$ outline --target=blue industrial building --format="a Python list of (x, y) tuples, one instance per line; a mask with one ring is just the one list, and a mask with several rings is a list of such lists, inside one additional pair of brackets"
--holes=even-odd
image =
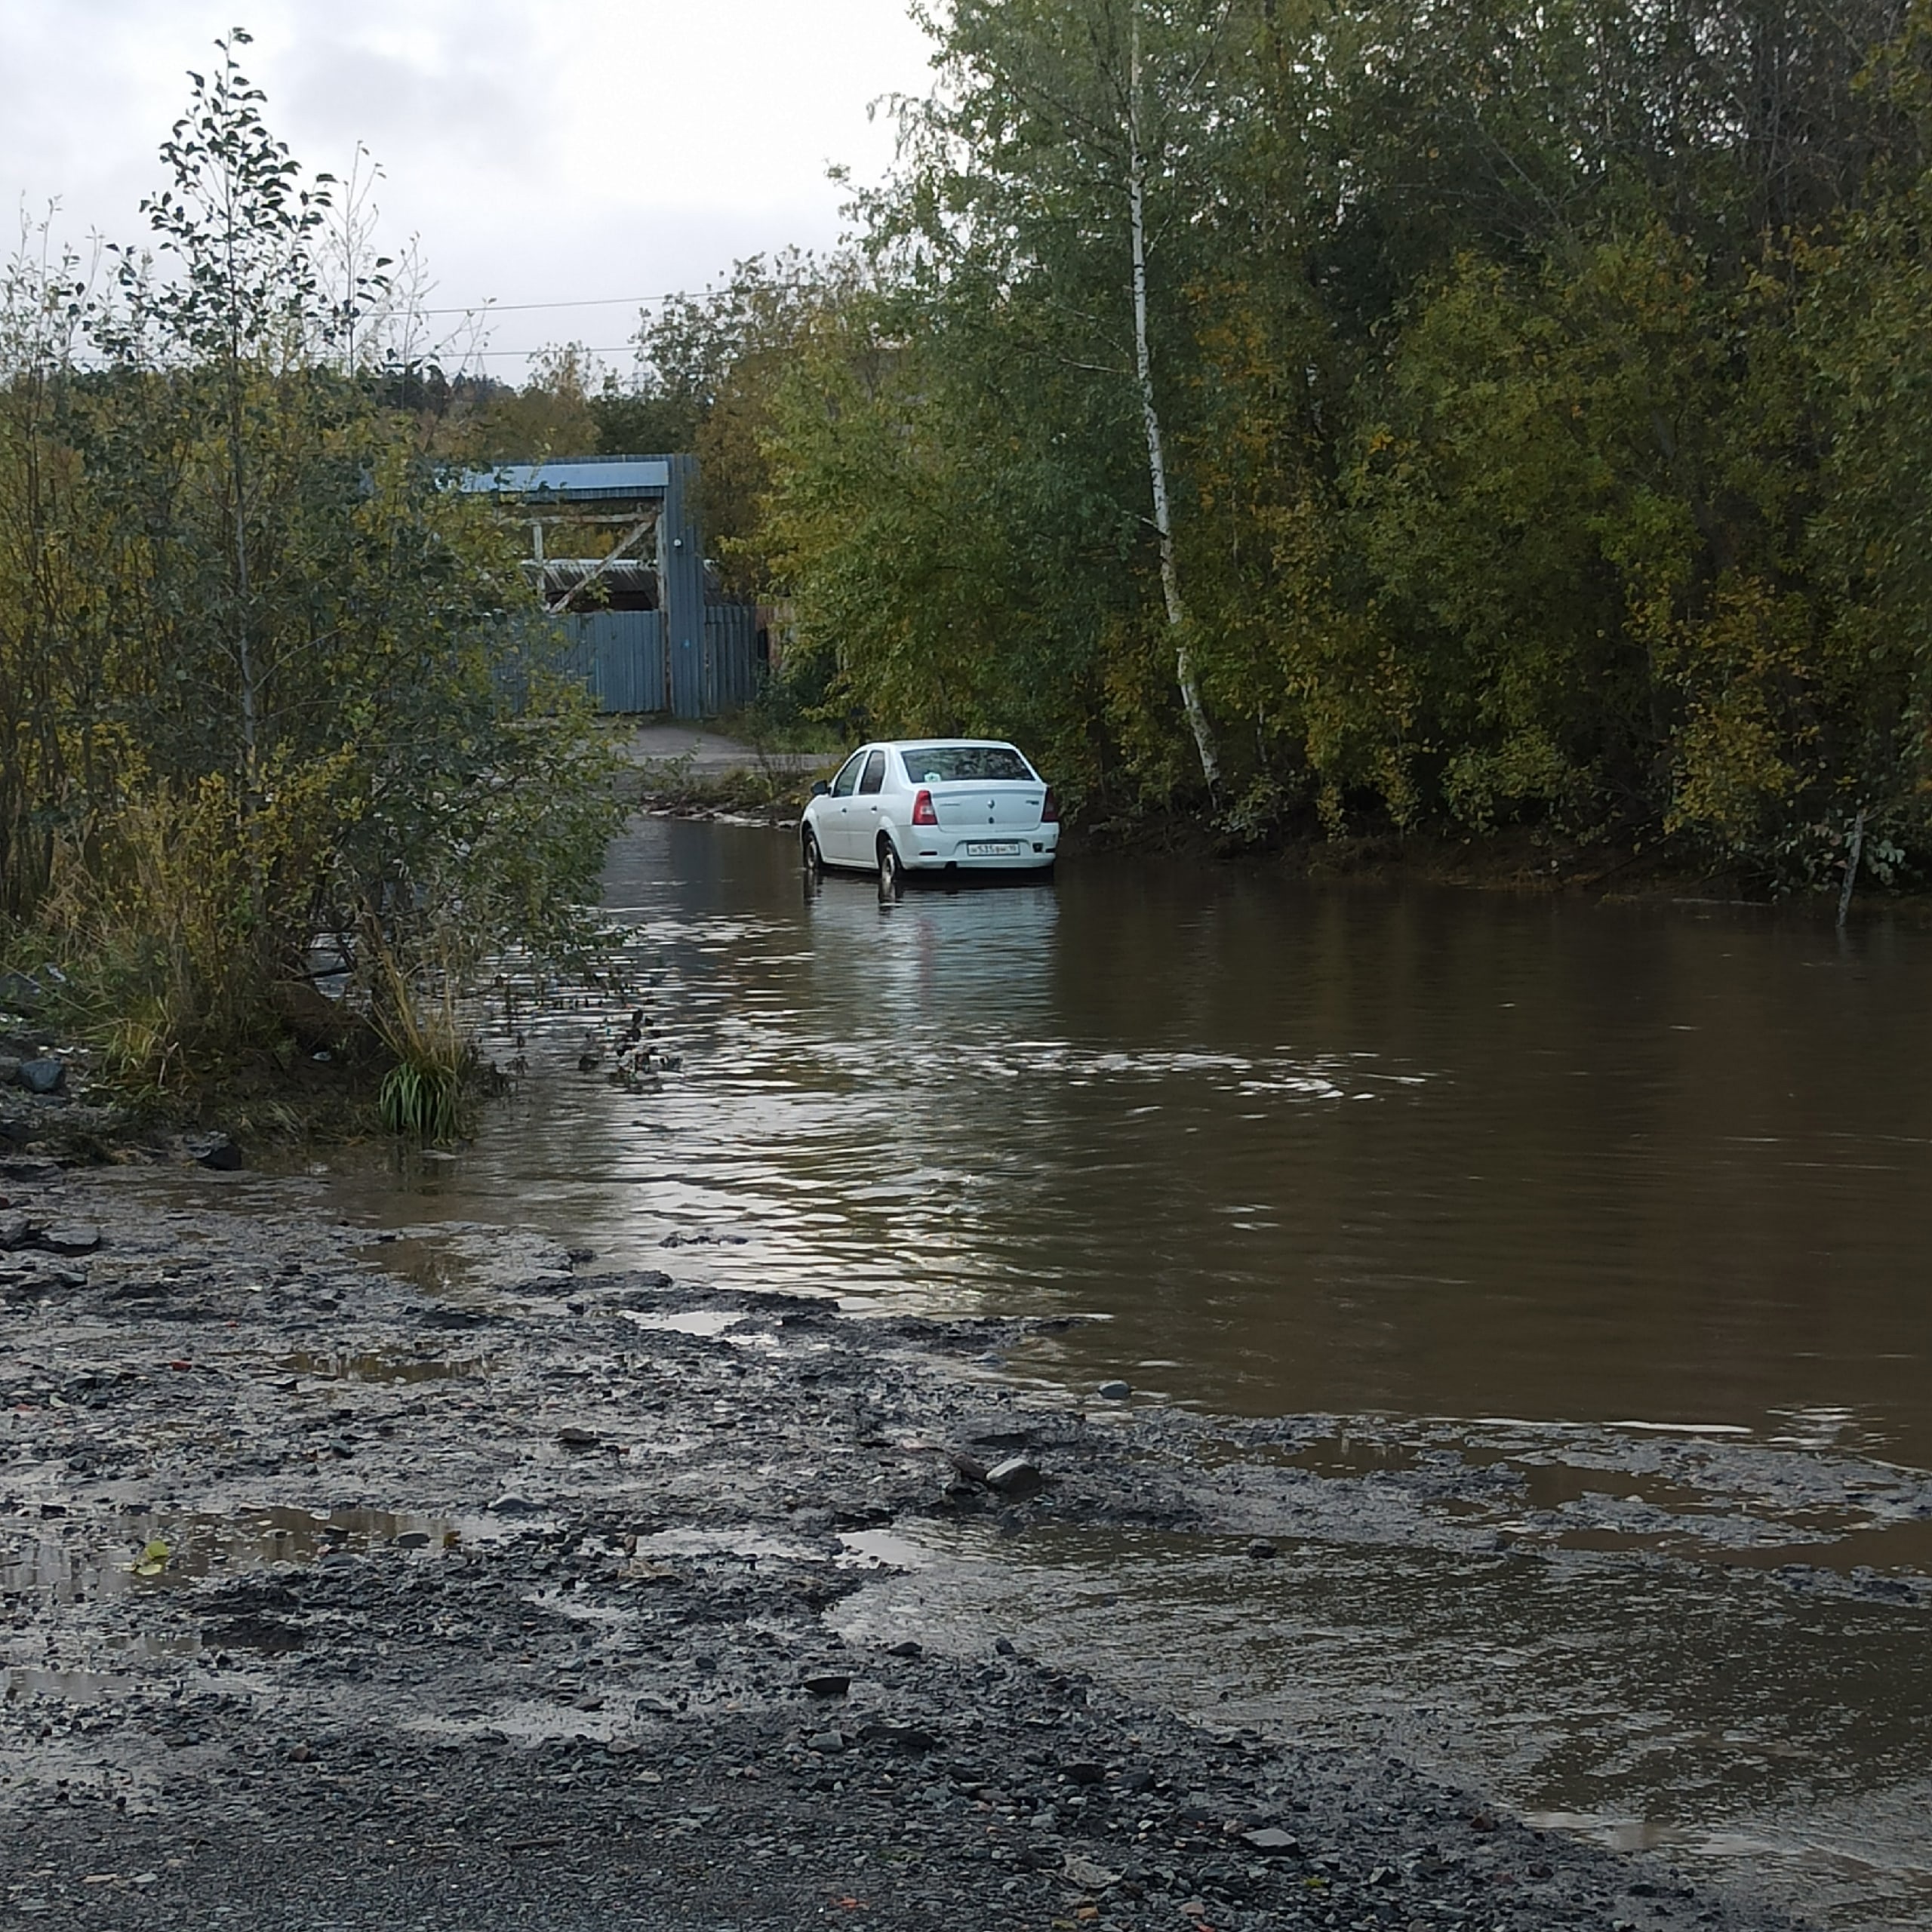
[[(462, 488), (494, 498), (505, 519), (529, 525), (531, 551), (526, 564), (558, 628), (561, 665), (585, 681), (604, 712), (670, 714), (683, 719), (713, 716), (749, 702), (763, 674), (767, 651), (755, 606), (716, 597), (709, 581), (697, 510), (697, 458), (689, 454), (592, 457), (503, 465), (466, 474)], [(558, 543), (595, 533), (614, 538), (594, 556), (558, 555)]]

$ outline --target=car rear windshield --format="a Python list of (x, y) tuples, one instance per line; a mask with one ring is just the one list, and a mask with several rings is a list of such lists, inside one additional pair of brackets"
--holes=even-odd
[(902, 752), (905, 764), (912, 783), (1011, 781), (1038, 781), (1023, 760), (1014, 750), (1001, 746), (937, 746), (909, 747)]

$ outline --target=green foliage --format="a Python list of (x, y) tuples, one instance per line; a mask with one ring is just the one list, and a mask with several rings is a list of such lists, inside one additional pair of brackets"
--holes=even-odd
[(451, 455), (481, 465), (576, 456), (601, 448), (617, 451), (657, 445), (616, 445), (603, 441), (604, 419), (599, 412), (605, 389), (595, 380), (592, 355), (580, 344), (555, 346), (534, 358), (528, 379), (520, 388), (493, 384), (447, 411), (440, 426), (441, 446)]
[(118, 251), (106, 286), (87, 287), (71, 261), (47, 251), (14, 260), (0, 297), (0, 912), (34, 922), (67, 956), (98, 1034), (131, 1081), (161, 1093), (192, 1081), (216, 1061), (272, 1045), (282, 1028), (275, 989), (305, 980), (318, 948), (348, 963), (352, 1003), (389, 1033), (397, 1009), (461, 984), (485, 955), (511, 944), (561, 953), (574, 944), (616, 807), (583, 698), (543, 676), (543, 638), (510, 542), (483, 505), (454, 491), (365, 323), (388, 292), (382, 260), (328, 277), (319, 251), (331, 206), (326, 177), (309, 184), (261, 122), (260, 97), (236, 69), (237, 32), (163, 151), (172, 182), (147, 205), (160, 255)]
[(826, 712), (876, 729), (1001, 731), (1024, 737), (1088, 811), (1131, 810), (1199, 797), (1159, 576), (1134, 362), (1121, 138), (1125, 48), (1142, 47), (1152, 361), (1174, 497), (1186, 645), (1226, 755), (1222, 811), (1244, 836), (1304, 813), (1336, 830), (1355, 817), (1663, 842), (1780, 884), (1814, 882), (1860, 809), (1899, 878), (1932, 870), (1928, 528), (1928, 86), (1924, 22), (1885, 0), (1702, 0), (1692, 9), (1503, 6), (1426, 13), (1383, 0), (1311, 9), (1276, 0), (959, 0), (935, 19), (941, 85), (909, 111), (898, 176), (860, 205), (867, 267), (791, 336), (761, 426), (765, 565), (797, 603), (800, 674), (820, 681)]

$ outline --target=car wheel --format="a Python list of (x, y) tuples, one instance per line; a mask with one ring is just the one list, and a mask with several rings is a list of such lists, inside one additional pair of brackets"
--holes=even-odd
[(823, 861), (818, 840), (814, 830), (807, 826), (801, 835), (801, 858), (804, 868), (808, 873), (815, 877), (820, 875), (823, 869)]
[(881, 895), (898, 897), (904, 888), (904, 871), (903, 864), (889, 835), (881, 835), (878, 845), (878, 881)]

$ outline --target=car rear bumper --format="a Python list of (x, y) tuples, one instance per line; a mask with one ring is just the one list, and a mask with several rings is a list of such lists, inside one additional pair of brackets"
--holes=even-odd
[(980, 832), (970, 835), (917, 827), (912, 838), (900, 844), (902, 863), (909, 872), (1001, 872), (1039, 869), (1054, 863), (1059, 828), (1048, 825), (1022, 832)]

